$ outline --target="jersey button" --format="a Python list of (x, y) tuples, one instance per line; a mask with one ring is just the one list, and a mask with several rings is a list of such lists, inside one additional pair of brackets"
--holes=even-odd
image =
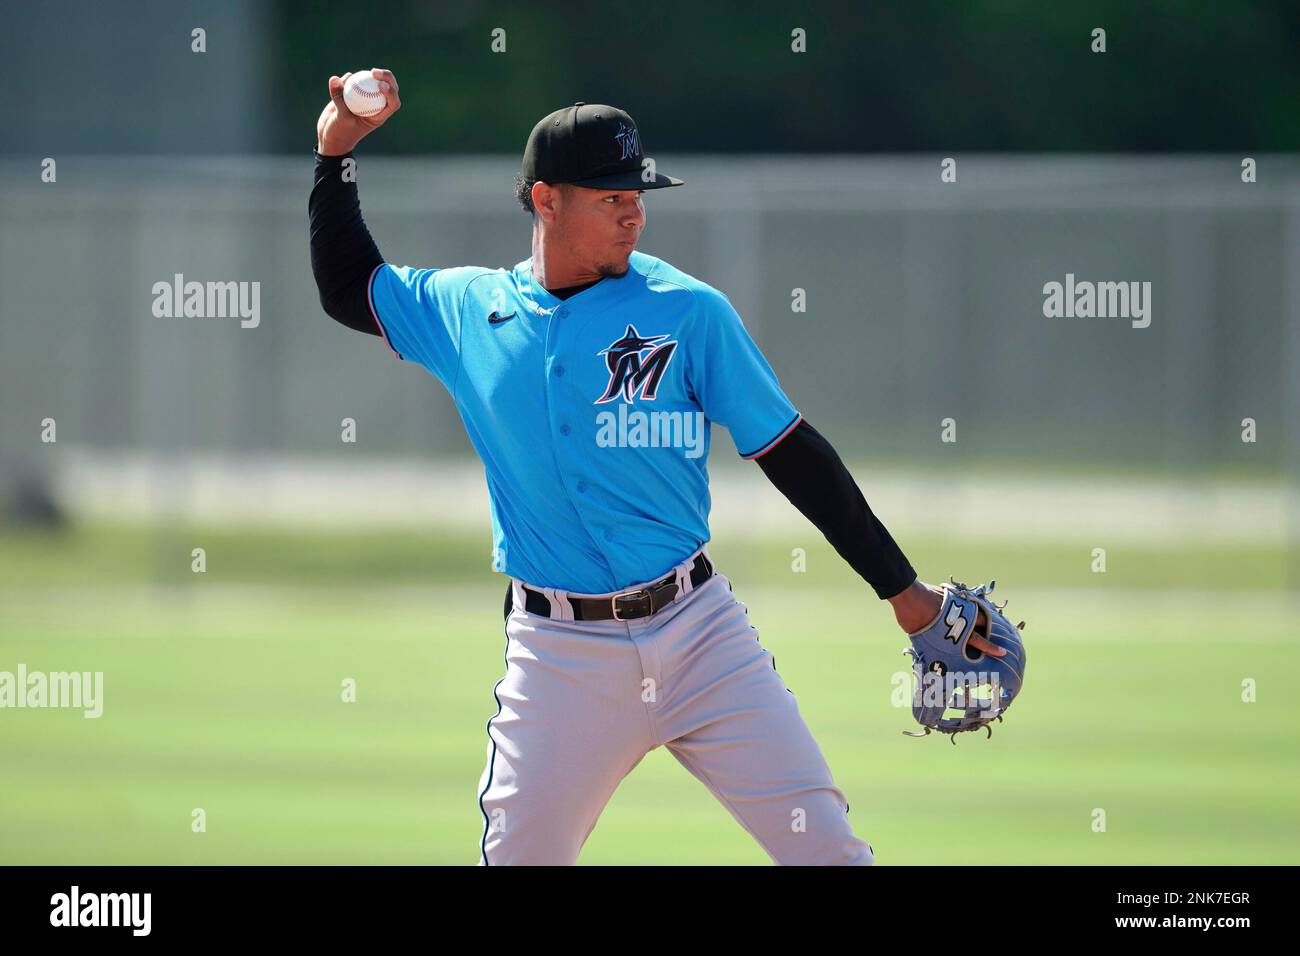
[(584, 481), (580, 481), (576, 483), (576, 488), (579, 493), (582, 493), (586, 491), (586, 485)]
[(571, 430), (569, 425), (565, 424), (560, 427), (560, 433), (565, 436), (569, 435)]
[(559, 377), (563, 377), (565, 373), (564, 366), (560, 365), (556, 365), (554, 372), (555, 376)]
[(614, 533), (612, 529), (607, 529), (604, 533), (604, 539), (611, 542), (614, 538)]

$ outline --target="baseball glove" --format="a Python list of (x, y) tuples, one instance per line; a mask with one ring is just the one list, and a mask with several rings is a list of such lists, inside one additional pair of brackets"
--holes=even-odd
[[(985, 596), (993, 591), (996, 581), (972, 589), (956, 581), (942, 586), (944, 600), (935, 619), (927, 627), (908, 635), (912, 646), (902, 652), (912, 657), (915, 680), (912, 714), (924, 732), (903, 731), (910, 736), (924, 736), (936, 731), (948, 734), (955, 745), (957, 733), (985, 728), (991, 738), (993, 720), (1000, 720), (1021, 689), (1027, 654), (1019, 632), (1026, 624), (1013, 625), (1001, 612), (1006, 605), (996, 606)], [(960, 713), (945, 717), (945, 712), (954, 710)]]

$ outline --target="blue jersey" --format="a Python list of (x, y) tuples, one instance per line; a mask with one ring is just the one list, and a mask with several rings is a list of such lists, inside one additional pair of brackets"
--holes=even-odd
[(370, 302), (383, 336), (399, 358), (420, 363), (446, 386), (486, 469), (497, 569), (535, 585), (585, 593), (606, 593), (661, 576), (709, 539), (710, 498), (706, 465), (711, 422), (726, 426), (743, 458), (759, 457), (795, 428), (801, 419), (725, 294), (651, 255), (633, 251), (625, 276), (603, 280), (563, 301), (534, 281), (530, 258), (510, 270), (473, 267), (426, 269), (380, 265), (371, 277)]

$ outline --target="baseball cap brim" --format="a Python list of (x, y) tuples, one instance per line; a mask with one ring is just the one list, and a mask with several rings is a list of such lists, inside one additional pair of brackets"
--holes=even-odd
[(570, 185), (586, 188), (624, 190), (644, 190), (671, 187), (685, 184), (684, 180), (662, 174), (656, 173), (653, 181), (644, 180), (640, 169), (623, 172), (574, 182)]

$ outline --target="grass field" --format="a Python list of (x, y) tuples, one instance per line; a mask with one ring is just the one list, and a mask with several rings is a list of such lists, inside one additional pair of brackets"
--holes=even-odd
[[(103, 671), (104, 714), (95, 720), (72, 710), (0, 710), (0, 864), (475, 863), (482, 824), (476, 801), (495, 683), (502, 673), (502, 579), (491, 572), (483, 535), (303, 533), (91, 526), (56, 535), (0, 533), (0, 671)], [(810, 529), (801, 540), (734, 538), (712, 544), (845, 790), (856, 830), (873, 844), (879, 864), (1300, 864), (1300, 700), (1287, 690), (1300, 648), (1283, 586), (1286, 555), (1268, 547), (1194, 553), (1184, 548), (1111, 550), (1106, 574), (1092, 573), (1090, 546), (1050, 543), (991, 550), (907, 540), (909, 555), (927, 580), (996, 575), (1012, 620), (1026, 619), (1030, 658), (1025, 692), (989, 741), (979, 736), (909, 738), (910, 712), (890, 706), (890, 676), (908, 666), (892, 615)], [(622, 784), (583, 851), (583, 863), (767, 863), (767, 857), (702, 786), (660, 748)], [(790, 570), (793, 547), (808, 548), (807, 572)], [(189, 571), (193, 547), (206, 548), (207, 572)], [(344, 678), (357, 680), (357, 703), (339, 699)], [(192, 809), (206, 811), (206, 833), (191, 832)], [(1258, 702), (1241, 701), (1246, 678), (1256, 681)], [(1105, 811), (1105, 833), (1092, 830), (1097, 808)]]

